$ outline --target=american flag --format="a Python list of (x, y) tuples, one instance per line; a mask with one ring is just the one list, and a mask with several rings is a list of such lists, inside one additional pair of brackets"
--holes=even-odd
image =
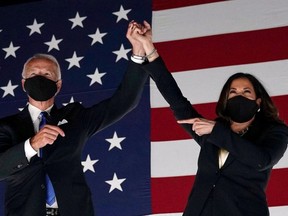
[[(134, 20), (152, 22), (155, 45), (175, 78), (184, 94), (205, 117), (213, 119), (215, 105), (222, 86), (227, 78), (232, 74), (239, 71), (252, 73), (262, 81), (278, 107), (282, 119), (288, 122), (288, 86), (287, 36), (288, 30), (288, 0), (238, 0), (230, 1), (208, 0), (154, 0), (150, 1), (120, 0), (40, 0), (27, 3), (0, 7), (0, 117), (16, 113), (28, 103), (21, 86), (21, 70), (26, 59), (36, 53), (50, 53), (58, 59), (62, 69), (63, 89), (57, 99), (57, 105), (62, 106), (77, 100), (87, 107), (110, 96), (120, 83), (131, 53), (131, 47), (125, 35), (129, 21)], [(142, 99), (138, 107), (118, 122), (95, 136), (87, 144), (82, 157), (82, 165), (93, 195), (95, 211), (98, 216), (129, 216), (150, 215), (173, 216), (180, 215), (184, 208), (196, 174), (199, 148), (194, 142), (175, 121), (171, 111), (151, 80), (145, 87)], [(288, 213), (288, 170), (287, 153), (273, 170), (267, 191), (268, 201), (272, 216), (282, 216)], [(1, 183), (0, 192), (0, 216), (4, 215), (3, 210), (5, 185)]]

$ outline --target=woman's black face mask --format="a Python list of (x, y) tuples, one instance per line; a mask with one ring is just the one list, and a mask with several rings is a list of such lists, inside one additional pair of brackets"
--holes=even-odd
[(37, 101), (46, 101), (52, 98), (57, 92), (57, 81), (55, 81), (51, 80), (39, 75), (32, 77), (25, 80), (24, 87), (25, 90), (30, 97)]
[(230, 118), (231, 120), (235, 122), (240, 123), (246, 122), (250, 120), (254, 117), (256, 113), (259, 108), (258, 103), (257, 105), (256, 100), (251, 100), (243, 96), (239, 95), (231, 98), (227, 100), (226, 113)]

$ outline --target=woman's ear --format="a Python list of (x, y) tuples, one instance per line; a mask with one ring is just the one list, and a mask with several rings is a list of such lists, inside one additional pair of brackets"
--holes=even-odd
[(256, 99), (256, 102), (260, 108), (261, 101), (262, 102), (261, 98), (257, 98), (259, 99)]
[(256, 99), (256, 103), (258, 104), (259, 110), (258, 108), (257, 112), (260, 112), (260, 108), (261, 102), (262, 101), (261, 98), (257, 98), (259, 99)]

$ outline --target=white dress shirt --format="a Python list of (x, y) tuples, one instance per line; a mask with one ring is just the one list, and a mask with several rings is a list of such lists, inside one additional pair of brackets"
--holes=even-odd
[[(33, 123), (35, 134), (39, 131), (39, 125), (41, 120), (39, 117), (42, 110), (41, 110), (34, 106), (30, 104), (29, 103), (28, 108), (29, 112)], [(33, 149), (30, 143), (30, 138), (26, 140), (24, 144), (24, 149), (27, 160), (30, 162), (31, 158), (37, 154), (38, 154), (39, 157), (39, 150), (38, 152)], [(47, 204), (46, 203), (46, 207), (53, 208), (58, 208), (57, 201), (56, 199), (56, 202), (51, 206)], [(45, 110), (45, 112), (47, 112), (49, 114), (53, 106), (52, 104), (52, 106)]]

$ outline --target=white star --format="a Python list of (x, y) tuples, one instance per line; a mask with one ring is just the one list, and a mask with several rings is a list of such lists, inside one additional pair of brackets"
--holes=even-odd
[(80, 66), (79, 61), (83, 59), (83, 57), (77, 57), (76, 51), (74, 51), (73, 56), (70, 58), (64, 59), (69, 62), (69, 64), (68, 71), (71, 67), (75, 66), (79, 68), (80, 68)]
[(52, 50), (53, 49), (59, 50), (59, 46), (57, 45), (64, 39), (60, 39), (56, 40), (55, 36), (53, 35), (51, 39), (51, 41), (47, 42), (44, 43), (49, 46), (48, 51), (48, 52)]
[(31, 29), (29, 36), (30, 36), (34, 33), (36, 32), (37, 33), (41, 34), (40, 28), (45, 24), (43, 23), (37, 23), (37, 21), (35, 18), (34, 21), (32, 25), (27, 25), (26, 27), (30, 29)]
[(118, 137), (116, 132), (114, 132), (113, 138), (108, 139), (104, 139), (110, 143), (109, 151), (115, 147), (120, 148), (118, 149), (122, 150), (121, 144), (120, 143), (125, 139), (127, 138), (125, 137)]
[(16, 53), (14, 52), (20, 48), (20, 46), (16, 46), (14, 47), (13, 43), (11, 40), (9, 47), (5, 48), (2, 49), (6, 52), (6, 54), (5, 59), (10, 56), (10, 55), (15, 57), (16, 59)]
[(82, 161), (81, 163), (83, 167), (83, 171), (84, 173), (88, 170), (89, 170), (95, 173), (94, 166), (92, 166), (100, 160), (91, 160), (90, 156), (88, 153), (86, 160), (87, 161)]
[(117, 175), (115, 174), (117, 173), (114, 173), (113, 178), (112, 180), (104, 181), (108, 184), (111, 185), (109, 192), (110, 193), (115, 189), (117, 189), (121, 191), (123, 191), (121, 185), (126, 179), (127, 178), (122, 179), (118, 179)]
[(5, 91), (4, 92), (4, 93), (2, 97), (3, 99), (6, 95), (11, 94), (12, 96), (16, 96), (14, 94), (14, 89), (18, 87), (18, 85), (12, 85), (11, 81), (10, 79), (7, 85), (8, 86), (4, 86), (0, 88)]
[(86, 17), (80, 17), (78, 12), (77, 11), (75, 18), (72, 18), (68, 20), (74, 23), (73, 24), (71, 28), (72, 29), (77, 26), (79, 26), (83, 28), (83, 24), (82, 22), (88, 17), (84, 16)]
[(91, 44), (91, 46), (97, 42), (101, 43), (102, 44), (103, 44), (102, 37), (103, 37), (108, 33), (100, 33), (99, 29), (98, 27), (95, 33), (96, 34), (93, 34), (87, 35), (93, 39), (93, 40)]
[(113, 12), (113, 14), (117, 16), (117, 21), (115, 22), (119, 22), (121, 19), (125, 19), (128, 20), (127, 14), (131, 11), (131, 9), (125, 10), (124, 9), (122, 5), (121, 4), (119, 11), (117, 12)]
[(117, 57), (116, 62), (122, 58), (126, 59), (127, 60), (128, 60), (127, 53), (132, 49), (125, 49), (122, 43), (121, 46), (119, 50), (117, 51), (113, 51), (113, 53), (117, 55)]
[(0, 29), (0, 32), (2, 32), (2, 29)]
[(97, 82), (102, 85), (102, 82), (101, 77), (105, 75), (107, 73), (99, 73), (98, 69), (97, 67), (94, 73), (95, 74), (89, 74), (87, 75), (90, 79), (91, 77), (91, 81), (89, 86), (93, 85), (96, 81)]

